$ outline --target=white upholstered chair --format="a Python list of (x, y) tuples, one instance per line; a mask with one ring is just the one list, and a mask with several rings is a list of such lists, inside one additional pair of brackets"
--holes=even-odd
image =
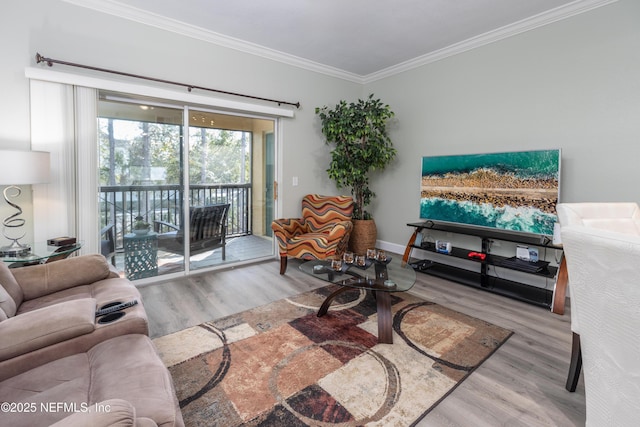
[[(640, 355), (640, 209), (636, 203), (574, 203), (570, 204), (558, 204), (557, 208), (569, 277), (571, 317), (571, 326), (574, 333), (574, 345), (572, 357), (572, 370), (581, 353), (585, 386), (587, 425), (597, 426), (612, 425), (620, 426), (637, 425), (640, 414), (640, 365), (637, 360)], [(578, 364), (574, 379), (574, 390), (580, 368)], [(567, 385), (569, 389), (572, 372), (570, 371)]]

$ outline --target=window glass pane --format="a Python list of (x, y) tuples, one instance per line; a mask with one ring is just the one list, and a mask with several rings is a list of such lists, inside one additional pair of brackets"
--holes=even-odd
[[(264, 135), (274, 128), (274, 121), (234, 116), (200, 110), (190, 110), (189, 115), (190, 122), (189, 133), (189, 153), (190, 205), (192, 209), (199, 209), (206, 206), (214, 206), (205, 209), (224, 209), (219, 206), (228, 206), (226, 213), (226, 230), (225, 251), (214, 251), (204, 255), (197, 246), (190, 256), (190, 269), (197, 269), (235, 260), (245, 260), (273, 255), (273, 243), (269, 237), (270, 221), (266, 228), (265, 201), (266, 192), (265, 183)], [(192, 230), (192, 235), (199, 236), (198, 230)], [(191, 220), (197, 227), (203, 226)]]
[(99, 102), (98, 115), (100, 186), (99, 195), (101, 214), (103, 222), (100, 226), (113, 225), (116, 246), (116, 265), (127, 277), (134, 280), (184, 270), (184, 258), (182, 245), (176, 245), (166, 257), (159, 257), (157, 248), (160, 233), (155, 232), (160, 224), (178, 225), (182, 215), (183, 196), (181, 155), (182, 151), (182, 109), (140, 104), (132, 104), (125, 101), (111, 100), (102, 96)]

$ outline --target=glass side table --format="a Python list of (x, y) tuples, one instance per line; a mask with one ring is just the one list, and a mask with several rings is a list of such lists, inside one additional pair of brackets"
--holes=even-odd
[(45, 263), (54, 261), (65, 258), (82, 248), (82, 242), (78, 242), (74, 244), (65, 246), (56, 246), (48, 245), (47, 242), (37, 242), (33, 244), (30, 252), (26, 254), (13, 256), (6, 256), (0, 257), (0, 260), (4, 262), (14, 264), (10, 267), (19, 267)]
[(157, 233), (150, 231), (145, 234), (136, 234), (132, 233), (124, 235), (124, 252), (125, 278), (132, 280), (150, 277), (157, 276), (158, 272), (157, 255)]

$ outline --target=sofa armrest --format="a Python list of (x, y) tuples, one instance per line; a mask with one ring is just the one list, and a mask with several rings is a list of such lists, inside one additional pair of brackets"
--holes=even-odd
[(5, 360), (58, 343), (75, 337), (93, 332), (95, 328), (95, 322), (96, 300), (92, 298), (84, 298), (60, 303), (38, 309), (15, 316), (0, 322), (0, 360)]
[(108, 427), (112, 426), (125, 427), (153, 427), (158, 425), (153, 420), (146, 418), (136, 418), (135, 409), (132, 404), (125, 400), (119, 399), (110, 399), (89, 406), (87, 411), (83, 411), (77, 412), (50, 426), (53, 427), (84, 427), (88, 426), (97, 427)]
[(25, 300), (29, 300), (63, 290), (78, 286), (87, 285), (110, 277), (111, 273), (108, 261), (100, 253), (69, 258), (51, 263), (24, 268), (13, 269), (12, 273), (23, 292)]

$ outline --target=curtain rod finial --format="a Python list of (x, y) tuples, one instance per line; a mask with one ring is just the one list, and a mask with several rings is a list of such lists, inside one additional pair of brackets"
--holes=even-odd
[(36, 53), (36, 63), (46, 62), (49, 67), (52, 67), (53, 64), (52, 61), (44, 57), (38, 53)]

